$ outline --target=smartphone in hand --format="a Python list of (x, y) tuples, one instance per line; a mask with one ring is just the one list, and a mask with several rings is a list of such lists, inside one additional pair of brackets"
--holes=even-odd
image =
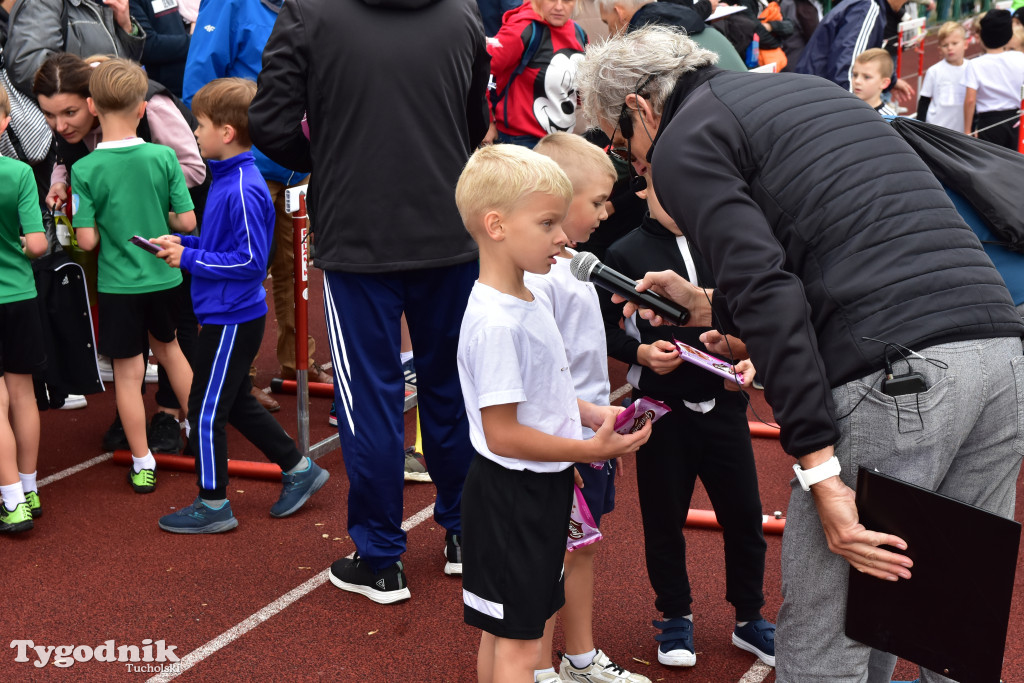
[(139, 247), (155, 255), (156, 254), (163, 250), (164, 248), (146, 239), (136, 235), (131, 237), (129, 241)]

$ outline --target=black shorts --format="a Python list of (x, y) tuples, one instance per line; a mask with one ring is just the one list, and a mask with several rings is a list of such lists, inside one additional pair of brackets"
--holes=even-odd
[(477, 453), (470, 466), (462, 492), (463, 566), (464, 619), (466, 623), (499, 637), (532, 641), (542, 637), (545, 622), (564, 605), (564, 558), (573, 491), (572, 467), (556, 474), (509, 470)]
[(40, 314), (36, 297), (26, 300), (4, 304), (0, 304), (0, 376), (7, 372), (14, 374), (32, 374), (43, 371), (46, 366), (46, 355)]
[(599, 526), (603, 515), (614, 510), (615, 502), (615, 478), (616, 474), (614, 461), (606, 461), (601, 469), (595, 469), (588, 463), (579, 463), (575, 465), (584, 483), (582, 490), (583, 497), (595, 521), (595, 526)]
[(179, 303), (175, 288), (153, 292), (133, 294), (98, 293), (99, 317), (98, 353), (117, 359), (130, 358), (148, 353), (150, 335), (160, 343), (168, 343), (174, 340)]

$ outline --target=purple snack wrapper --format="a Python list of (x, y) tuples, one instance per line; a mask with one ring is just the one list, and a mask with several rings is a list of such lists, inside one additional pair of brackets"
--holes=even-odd
[(617, 416), (614, 426), (616, 432), (624, 435), (636, 432), (642, 428), (648, 420), (655, 422), (663, 415), (672, 411), (669, 406), (659, 401), (646, 397), (641, 397), (635, 401)]
[(733, 364), (722, 359), (718, 358), (696, 348), (674, 339), (673, 341), (683, 360), (694, 364), (743, 386), (743, 376), (735, 371)]
[(602, 539), (602, 534), (598, 529), (580, 488), (574, 484), (574, 497), (570, 517), (566, 547), (567, 551), (571, 552), (578, 548), (594, 543)]

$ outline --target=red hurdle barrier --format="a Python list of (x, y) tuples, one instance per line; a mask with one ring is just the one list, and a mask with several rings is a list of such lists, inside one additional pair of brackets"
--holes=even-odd
[[(721, 529), (721, 527), (714, 512), (710, 510), (689, 509), (685, 526), (696, 528)], [(762, 523), (764, 533), (776, 534), (782, 534), (785, 527), (785, 518), (765, 515), (762, 515)]]
[(771, 425), (760, 422), (748, 421), (751, 437), (758, 438), (767, 438), (778, 439), (780, 432), (778, 425)]
[[(279, 466), (273, 463), (236, 460), (228, 459), (228, 472), (229, 476), (244, 477), (281, 481), (282, 472)], [(153, 454), (159, 469), (190, 472), (196, 471), (194, 458), (186, 456), (163, 454)], [(120, 450), (113, 453), (113, 460), (116, 464), (125, 465), (132, 465), (132, 455), (130, 451)]]

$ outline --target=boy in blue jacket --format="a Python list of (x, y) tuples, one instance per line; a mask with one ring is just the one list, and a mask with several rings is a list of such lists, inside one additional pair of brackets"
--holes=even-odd
[(171, 266), (185, 268), (192, 272), (192, 295), (196, 315), (202, 325), (193, 358), (194, 377), (189, 400), (189, 414), (196, 436), (192, 446), (198, 461), (200, 495), (192, 505), (159, 519), (159, 527), (173, 533), (219, 533), (238, 526), (227, 499), (227, 443), (225, 425), (229, 422), (272, 461), (282, 467), (284, 486), (279, 499), (269, 511), (274, 518), (294, 514), (329, 478), (329, 473), (299, 453), (292, 439), (251, 393), (249, 369), (261, 345), (268, 309), (263, 288), (270, 242), (274, 227), (274, 208), (265, 184), (255, 166), (248, 133), (247, 110), (256, 90), (256, 83), (242, 78), (220, 78), (200, 89), (191, 105), (199, 123), (196, 133), (202, 155), (209, 161), (212, 178), (201, 237), (168, 235), (151, 240), (163, 248), (157, 255)]

